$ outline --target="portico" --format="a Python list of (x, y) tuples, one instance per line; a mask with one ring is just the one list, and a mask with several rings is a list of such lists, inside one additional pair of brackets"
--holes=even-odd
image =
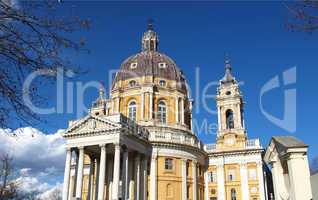
[[(146, 199), (147, 191), (147, 182), (148, 172), (147, 174), (148, 162), (150, 161), (151, 149), (145, 141), (148, 137), (148, 133), (123, 116), (119, 114), (111, 117), (113, 121), (117, 119), (117, 124), (104, 118), (99, 118), (95, 116), (86, 117), (88, 119), (76, 122), (63, 134), (69, 136), (67, 143), (67, 151), (65, 167), (65, 171), (63, 193), (63, 200), (74, 199), (83, 199), (83, 187), (88, 188), (87, 197), (84, 199), (95, 200), (106, 200), (129, 199), (133, 196), (136, 199)], [(110, 123), (106, 130), (102, 130), (98, 128), (101, 123)], [(84, 158), (89, 158), (89, 167), (85, 166)], [(83, 180), (84, 174), (90, 177), (87, 182)], [(129, 166), (134, 166), (136, 170), (131, 170)], [(72, 166), (74, 177), (71, 179)], [(85, 146), (81, 143), (85, 140)], [(106, 137), (110, 134), (111, 138)]]

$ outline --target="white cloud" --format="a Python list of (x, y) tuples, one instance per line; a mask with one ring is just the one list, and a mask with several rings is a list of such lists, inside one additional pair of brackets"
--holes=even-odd
[(55, 184), (57, 185), (39, 195), (38, 196), (39, 199), (44, 200), (53, 200), (58, 199), (57, 196), (59, 196), (60, 197), (62, 192), (62, 188), (63, 184), (59, 183), (57, 184)]
[(21, 184), (21, 190), (25, 192), (37, 192), (45, 194), (50, 191), (52, 192), (54, 188), (58, 187), (62, 181), (64, 169), (65, 153), (65, 141), (61, 135), (62, 129), (53, 134), (45, 134), (38, 130), (30, 127), (22, 128), (13, 131), (9, 129), (0, 129), (0, 153), (8, 153), (13, 159), (13, 164), (16, 170), (19, 174), (17, 179)]

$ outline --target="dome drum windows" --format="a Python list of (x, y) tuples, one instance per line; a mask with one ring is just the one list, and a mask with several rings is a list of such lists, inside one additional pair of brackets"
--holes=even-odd
[(130, 82), (129, 80), (129, 87), (133, 87), (137, 86), (137, 82), (135, 80), (131, 80)]
[(159, 84), (161, 87), (165, 87), (166, 85), (166, 81), (165, 80), (161, 80), (160, 79)]
[(167, 119), (167, 110), (166, 105), (164, 101), (159, 101), (158, 105), (158, 109), (157, 118), (158, 119), (160, 123), (166, 123)]
[(136, 114), (137, 106), (135, 101), (131, 101), (128, 105), (128, 118), (134, 121), (136, 121)]

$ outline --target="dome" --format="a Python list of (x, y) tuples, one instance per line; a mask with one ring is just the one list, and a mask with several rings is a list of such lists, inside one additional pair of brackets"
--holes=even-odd
[(117, 82), (140, 77), (151, 76), (153, 77), (153, 80), (158, 79), (164, 79), (176, 82), (177, 88), (186, 93), (188, 92), (187, 88), (186, 81), (182, 72), (177, 66), (175, 62), (168, 56), (162, 53), (158, 52), (158, 38), (157, 33), (153, 30), (152, 25), (148, 25), (148, 29), (143, 35), (142, 42), (142, 51), (136, 54), (129, 57), (122, 63), (118, 72), (117, 72), (113, 82), (112, 87), (114, 89)]
[(184, 82), (183, 74), (179, 69), (176, 64), (171, 58), (164, 54), (154, 51), (145, 51), (131, 56), (124, 61), (121, 65), (120, 69), (116, 75), (115, 82), (121, 80), (125, 80), (138, 77), (147, 76), (152, 76), (169, 80), (172, 80), (178, 82)]

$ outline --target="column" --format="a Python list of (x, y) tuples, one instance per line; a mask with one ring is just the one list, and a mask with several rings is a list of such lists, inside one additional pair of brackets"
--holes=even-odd
[[(209, 200), (209, 194), (208, 183), (209, 183), (208, 179), (209, 181), (208, 176), (208, 172), (209, 174), (208, 170), (204, 172), (204, 178), (205, 186), (204, 184), (205, 188), (205, 192), (204, 190), (205, 196), (205, 200)], [(219, 198), (219, 195), (218, 196)]]
[(275, 200), (281, 200), (281, 198), (279, 194), (279, 183), (278, 178), (279, 174), (278, 172), (278, 168), (277, 164), (278, 165), (276, 161), (272, 161), (271, 163), (272, 167), (272, 176), (273, 180), (274, 192)]
[(134, 175), (134, 171), (133, 167), (134, 168), (132, 163), (128, 166), (129, 174), (129, 199), (134, 199), (134, 181), (132, 176)]
[(107, 176), (108, 182), (107, 180), (108, 188), (107, 187), (108, 194), (108, 199), (111, 200), (112, 200), (112, 182), (113, 176), (112, 178), (113, 174), (113, 158), (109, 158), (111, 159), (108, 159), (107, 164), (108, 165), (107, 170)]
[(140, 115), (141, 113), (140, 119), (143, 120), (144, 120), (144, 112), (145, 104), (144, 106), (145, 102), (145, 93), (142, 93), (141, 96), (141, 110)]
[(260, 200), (265, 200), (265, 192), (264, 188), (265, 186), (264, 182), (263, 169), (263, 165), (261, 161), (257, 163), (257, 172), (259, 187)]
[(119, 198), (119, 187), (120, 169), (120, 148), (121, 148), (119, 144), (115, 144), (114, 164), (113, 180), (112, 189), (112, 199), (114, 200), (118, 200)]
[(237, 104), (237, 115), (236, 115), (238, 119), (237, 118), (237, 123), (236, 127), (239, 128), (243, 127), (242, 126), (242, 122), (241, 109), (240, 104)]
[(116, 113), (119, 113), (120, 111), (120, 97), (117, 97), (116, 100)]
[(181, 124), (184, 125), (184, 113), (185, 115), (184, 110), (184, 100), (185, 99), (181, 98), (181, 112), (180, 110), (181, 114)]
[(114, 104), (115, 98), (113, 98), (111, 102), (111, 109), (113, 111), (111, 111), (113, 115), (115, 112), (115, 102)]
[(77, 169), (78, 173), (76, 188), (76, 199), (82, 199), (82, 192), (83, 176), (84, 159), (84, 147), (79, 147), (79, 153), (78, 170)]
[(175, 102), (175, 115), (176, 123), (179, 123), (179, 104), (178, 97), (176, 97)]
[(181, 167), (182, 181), (182, 200), (187, 200), (187, 161), (186, 159), (182, 159), (181, 161), (182, 163)]
[(94, 200), (98, 200), (98, 195), (99, 181), (100, 177), (99, 179), (100, 175), (99, 177), (100, 169), (100, 158), (97, 158), (96, 161), (96, 178), (95, 182), (96, 180), (95, 184), (96, 182), (95, 189)]
[(150, 193), (149, 191), (150, 196), (150, 200), (157, 200), (157, 152), (153, 152), (152, 155), (151, 161), (150, 174)]
[(223, 164), (219, 164), (217, 167), (217, 186), (218, 200), (225, 200), (225, 188), (224, 171), (224, 166)]
[(148, 173), (147, 175), (148, 167), (148, 160), (146, 156), (144, 156), (143, 159), (143, 198), (141, 199), (146, 200), (147, 200), (148, 182)]
[(296, 152), (298, 153), (291, 153), (288, 158), (287, 160), (288, 170), (288, 174), (290, 182), (290, 200), (295, 200), (304, 199), (302, 200), (312, 199), (312, 193), (310, 179), (310, 173), (308, 165), (308, 161), (307, 157), (304, 152), (300, 152), (300, 153)]
[(241, 183), (242, 199), (249, 199), (249, 192), (248, 179), (247, 168), (247, 164), (245, 163), (241, 163), (240, 165), (240, 169)]
[(89, 176), (88, 192), (87, 199), (89, 200), (93, 200), (94, 188), (94, 174), (95, 168), (94, 170), (95, 166), (95, 160), (94, 158), (90, 156), (90, 161)]
[(78, 172), (77, 168), (78, 170), (79, 158), (79, 154), (78, 150), (76, 151), (74, 151), (76, 159), (75, 157), (74, 177), (74, 178), (72, 182), (73, 182), (72, 188), (71, 191), (72, 189), (71, 195), (70, 195), (72, 199), (76, 196), (76, 188), (77, 182)]
[(153, 119), (153, 93), (149, 93), (149, 118), (150, 120)]
[(66, 158), (65, 165), (64, 179), (63, 192), (63, 200), (67, 200), (68, 198), (69, 191), (70, 175), (71, 159), (71, 149), (69, 148), (67, 148)]
[(193, 185), (193, 196), (192, 200), (197, 200), (197, 195), (198, 197), (197, 192), (197, 161), (193, 160), (192, 163), (192, 169)]
[(129, 154), (127, 148), (123, 154), (123, 168), (122, 183), (123, 181), (122, 186), (123, 186), (122, 188), (123, 192), (122, 190), (123, 198), (124, 200), (129, 199), (129, 170), (128, 172), (129, 164)]
[(99, 174), (98, 192), (98, 200), (103, 200), (104, 198), (105, 179), (106, 163), (106, 145), (104, 144), (99, 146), (101, 147), (100, 163)]
[(220, 106), (217, 107), (218, 111), (218, 130), (221, 130), (222, 129), (221, 124), (221, 115)]
[(141, 169), (140, 171), (140, 154), (137, 154), (136, 158), (135, 159), (135, 170), (136, 174), (135, 181), (136, 181), (135, 188), (135, 199), (137, 199), (135, 200), (140, 199), (140, 173)]

